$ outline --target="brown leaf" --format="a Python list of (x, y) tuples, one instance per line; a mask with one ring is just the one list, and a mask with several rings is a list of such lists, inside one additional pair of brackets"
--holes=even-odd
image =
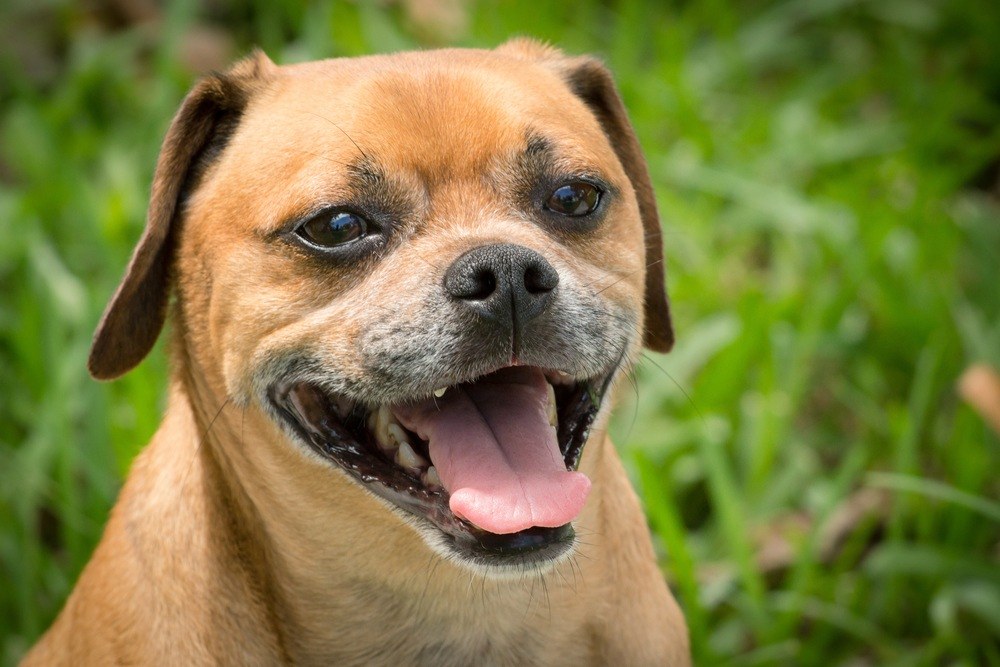
[(958, 380), (958, 390), (963, 400), (971, 406), (997, 434), (1000, 434), (1000, 375), (992, 368), (984, 364), (977, 364), (968, 368)]

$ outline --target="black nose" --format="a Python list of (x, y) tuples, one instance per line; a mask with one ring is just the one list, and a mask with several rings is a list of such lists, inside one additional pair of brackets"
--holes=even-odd
[(444, 289), (453, 298), (495, 326), (504, 328), (513, 337), (515, 345), (523, 338), (526, 326), (546, 309), (559, 281), (559, 274), (539, 253), (522, 246), (511, 244), (494, 244), (475, 248), (460, 256), (449, 268), (444, 277)]

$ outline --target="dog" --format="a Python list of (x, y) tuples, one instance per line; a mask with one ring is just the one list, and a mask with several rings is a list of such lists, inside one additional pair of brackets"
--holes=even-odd
[(644, 349), (670, 350), (673, 332), (664, 282), (660, 225), (647, 167), (610, 73), (600, 62), (520, 38), (492, 50), (440, 50), (276, 66), (261, 51), (196, 85), (183, 102), (166, 135), (155, 173), (145, 231), (96, 331), (89, 362), (90, 374), (105, 381), (127, 373), (147, 355), (171, 313), (169, 400), (162, 426), (135, 461), (96, 551), (54, 624), (28, 655), (24, 664), (685, 665), (690, 662), (686, 623), (657, 566), (644, 515), (606, 431), (615, 390)]

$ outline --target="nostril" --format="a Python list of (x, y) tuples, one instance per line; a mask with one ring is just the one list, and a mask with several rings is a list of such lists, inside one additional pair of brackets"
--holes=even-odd
[(543, 265), (532, 263), (525, 269), (524, 278), (525, 287), (528, 293), (537, 295), (546, 293), (552, 291), (558, 285), (559, 279), (558, 273), (547, 263)]
[(488, 268), (484, 267), (477, 271), (470, 282), (468, 291), (463, 297), (469, 299), (480, 300), (488, 298), (496, 290), (497, 282), (494, 272)]
[(447, 292), (454, 298), (466, 301), (480, 301), (488, 299), (497, 290), (498, 280), (495, 270), (489, 264), (479, 261), (474, 256), (461, 259), (452, 266), (445, 275), (444, 285)]

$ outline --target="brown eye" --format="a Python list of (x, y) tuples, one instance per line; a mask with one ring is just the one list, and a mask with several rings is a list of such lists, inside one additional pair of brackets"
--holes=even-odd
[(584, 216), (594, 212), (600, 202), (601, 192), (597, 187), (587, 182), (578, 181), (559, 186), (550, 196), (545, 205), (548, 210), (565, 216), (576, 217)]
[(313, 245), (325, 248), (329, 248), (346, 244), (365, 236), (368, 230), (368, 225), (365, 219), (358, 215), (347, 211), (324, 211), (301, 224), (296, 231), (300, 236)]

